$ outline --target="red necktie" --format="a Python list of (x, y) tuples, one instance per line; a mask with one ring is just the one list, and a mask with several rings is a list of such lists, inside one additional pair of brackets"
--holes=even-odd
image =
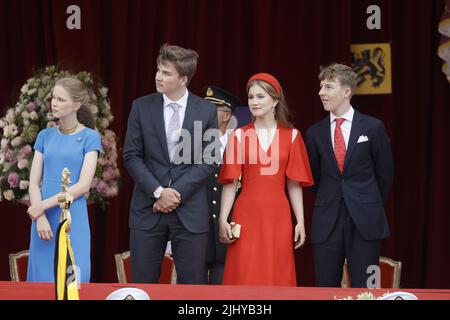
[(343, 118), (337, 118), (336, 120), (335, 118), (336, 125), (334, 133), (334, 150), (335, 156), (339, 169), (341, 173), (343, 172), (344, 164), (346, 153), (346, 148), (344, 139), (341, 128), (342, 123), (346, 120)]

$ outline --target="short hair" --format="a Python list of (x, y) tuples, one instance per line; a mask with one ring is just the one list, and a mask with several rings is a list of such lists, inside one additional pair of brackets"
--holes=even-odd
[(159, 54), (157, 60), (157, 65), (166, 63), (164, 62), (169, 62), (173, 63), (175, 68), (181, 77), (186, 76), (188, 77), (187, 86), (194, 75), (197, 67), (197, 63), (199, 56), (197, 52), (191, 49), (187, 49), (174, 45), (170, 45), (166, 43), (160, 47)]
[(357, 86), (357, 74), (353, 71), (351, 67), (343, 64), (334, 63), (325, 67), (321, 66), (320, 68), (319, 81), (328, 80), (337, 80), (342, 86), (346, 86), (350, 88), (352, 92), (351, 96), (354, 94)]

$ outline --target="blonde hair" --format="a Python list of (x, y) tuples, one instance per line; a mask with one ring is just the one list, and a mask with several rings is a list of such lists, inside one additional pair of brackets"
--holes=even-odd
[(356, 89), (357, 85), (357, 74), (353, 71), (351, 67), (343, 64), (334, 63), (325, 67), (321, 66), (320, 68), (319, 81), (328, 80), (337, 80), (343, 86), (348, 87), (352, 90), (351, 96), (353, 95)]
[(252, 80), (248, 82), (246, 90), (247, 94), (252, 86), (256, 84), (262, 87), (274, 100), (278, 102), (275, 107), (275, 113), (274, 113), (276, 121), (280, 124), (288, 128), (292, 128), (293, 126), (289, 119), (290, 117), (290, 112), (287, 105), (282, 88), (280, 86), (280, 94), (271, 85), (264, 81), (260, 80)]
[(95, 120), (93, 115), (89, 108), (89, 101), (90, 101), (88, 88), (86, 86), (82, 81), (76, 78), (72, 77), (66, 77), (60, 79), (56, 81), (55, 86), (58, 85), (64, 88), (69, 94), (74, 102), (79, 102), (81, 105), (77, 112), (78, 121), (87, 127), (95, 130)]

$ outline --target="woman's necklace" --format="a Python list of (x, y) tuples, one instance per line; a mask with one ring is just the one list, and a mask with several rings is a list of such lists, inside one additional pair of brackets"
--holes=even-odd
[(59, 129), (61, 133), (66, 134), (70, 134), (76, 132), (77, 128), (78, 130), (79, 122), (77, 121), (76, 125), (73, 127), (69, 129), (66, 129), (68, 130), (62, 128), (60, 124), (59, 127)]

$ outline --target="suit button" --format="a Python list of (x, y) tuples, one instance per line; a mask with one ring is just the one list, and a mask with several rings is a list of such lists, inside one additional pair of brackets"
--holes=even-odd
[(213, 190), (216, 191), (218, 190), (217, 187), (213, 187)]
[(214, 213), (212, 216), (215, 220), (216, 216)]
[(214, 201), (213, 199), (212, 204), (214, 204), (215, 206), (216, 202), (215, 199)]

